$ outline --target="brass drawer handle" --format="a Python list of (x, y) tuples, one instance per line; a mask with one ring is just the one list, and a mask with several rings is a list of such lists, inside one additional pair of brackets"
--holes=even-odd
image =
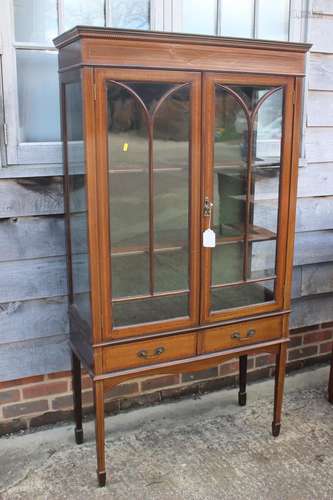
[(157, 347), (153, 352), (152, 354), (148, 354), (150, 353), (146, 350), (142, 350), (137, 353), (137, 356), (140, 358), (144, 359), (148, 359), (160, 356), (161, 354), (165, 352), (165, 349), (162, 345), (161, 347)]
[(255, 329), (249, 329), (244, 337), (243, 338), (239, 332), (234, 332), (231, 336), (232, 339), (235, 339), (240, 341), (245, 340), (254, 336), (255, 336), (256, 332)]

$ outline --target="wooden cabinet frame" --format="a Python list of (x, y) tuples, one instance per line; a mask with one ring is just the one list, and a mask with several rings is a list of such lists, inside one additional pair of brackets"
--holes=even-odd
[[(288, 221), (289, 207), (284, 201), (289, 199), (291, 186), (297, 182), (296, 174), (292, 175), (292, 149), (294, 86), (295, 81), (292, 77), (253, 75), (238, 75), (227, 73), (204, 73), (203, 82), (203, 126), (205, 130), (203, 136), (209, 138), (203, 145), (203, 191), (202, 206), (205, 198), (212, 199), (212, 167), (213, 159), (212, 128), (214, 121), (213, 94), (215, 84), (232, 85), (262, 85), (282, 87), (284, 94), (283, 127), (281, 153), (281, 172), (278, 217), (276, 277), (275, 302), (249, 307), (241, 307), (236, 310), (227, 310), (210, 314), (208, 313), (209, 303), (209, 292), (211, 276), (211, 250), (207, 249), (202, 249), (202, 285), (201, 322), (215, 322), (249, 315), (262, 314), (271, 311), (277, 311), (281, 309), (283, 304), (284, 284), (286, 265), (286, 253), (290, 242), (287, 238), (288, 234)], [(202, 214), (202, 231), (207, 228), (207, 222)]]
[[(198, 325), (199, 307), (199, 299), (200, 211), (200, 186), (196, 181), (200, 176), (200, 140), (201, 132), (200, 128), (201, 98), (201, 74), (196, 72), (179, 72), (156, 70), (152, 71), (114, 68), (110, 69), (103, 69), (95, 68), (96, 94), (96, 115), (97, 155), (99, 186), (104, 187), (99, 190), (100, 195), (98, 200), (100, 217), (103, 221), (103, 230), (101, 234), (100, 245), (102, 257), (100, 267), (101, 276), (104, 281), (102, 285), (104, 329), (103, 340), (109, 340), (113, 338), (130, 337), (134, 335), (146, 335), (171, 330), (188, 328)], [(190, 180), (190, 241), (189, 245), (191, 249), (190, 264), (190, 295), (189, 318), (171, 320), (167, 322), (152, 323), (130, 327), (112, 328), (112, 310), (110, 306), (112, 301), (111, 282), (111, 271), (109, 221), (109, 183), (107, 167), (108, 163), (108, 156), (106, 138), (107, 109), (105, 85), (110, 80), (119, 80), (148, 82), (187, 83), (191, 84), (191, 117)]]
[[(70, 303), (70, 342), (73, 354), (73, 386), (77, 443), (83, 442), (80, 363), (85, 366), (93, 381), (96, 416), (96, 440), (99, 484), (104, 486), (106, 478), (104, 446), (104, 392), (126, 380), (144, 376), (200, 370), (233, 358), (239, 357), (239, 405), (246, 404), (247, 356), (264, 352), (276, 354), (275, 391), (272, 430), (274, 436), (279, 435), (288, 337), (288, 322), (290, 303), (300, 126), (302, 79), (304, 75), (305, 56), (310, 45), (288, 43), (118, 30), (99, 28), (78, 27), (55, 39), (59, 54), (65, 170), (65, 195)], [(112, 300), (110, 226), (108, 144), (106, 81), (120, 81), (123, 88), (133, 81), (191, 84), (190, 133), (191, 138), (190, 169), (190, 286), (191, 294), (189, 316), (128, 326), (113, 326), (111, 304)], [(282, 88), (284, 93), (279, 202), (277, 241), (275, 299), (262, 303), (209, 313), (209, 299), (211, 275), (211, 250), (202, 246), (202, 233), (207, 227), (207, 219), (203, 214), (205, 198), (212, 198), (213, 124), (214, 119), (213, 90), (215, 83), (226, 86), (238, 84)], [(81, 109), (75, 114), (82, 116), (82, 141), (80, 171), (76, 174), (75, 137), (80, 127), (73, 128), (75, 117), (66, 99), (66, 85), (74, 82), (81, 84), (75, 90), (82, 92)], [(86, 250), (75, 250), (76, 238), (71, 235), (77, 221), (86, 223), (88, 237)], [(89, 289), (76, 289), (76, 265), (83, 265), (89, 275)], [(246, 209), (244, 242), (249, 243), (249, 212), (251, 171), (247, 171)], [(150, 158), (149, 169), (149, 204), (152, 197), (152, 162)], [(77, 300), (88, 297), (90, 301), (84, 303), (90, 312), (87, 316)], [(248, 256), (245, 252), (242, 277), (247, 280)], [(153, 246), (149, 243), (150, 261)], [(150, 267), (150, 284), (153, 275)]]

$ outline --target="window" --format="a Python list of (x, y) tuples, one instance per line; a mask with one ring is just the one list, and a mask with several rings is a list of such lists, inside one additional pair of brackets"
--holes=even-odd
[(1, 14), (0, 29), (6, 40), (5, 55), (7, 70), (5, 77), (7, 82), (6, 109), (8, 106), (7, 126), (9, 130), (7, 147), (9, 164), (26, 163), (60, 163), (62, 157), (60, 139), (60, 114), (57, 52), (52, 41), (58, 34), (78, 25), (111, 26), (121, 28), (149, 29), (151, 25), (150, 20), (150, 0), (1, 0), (4, 9)]
[(3, 66), (3, 97), (7, 128), (6, 155), (8, 164), (60, 164), (62, 159), (62, 149), (60, 141), (60, 117), (57, 66), (57, 54), (52, 41), (55, 36), (78, 24), (84, 25), (111, 26), (119, 28), (148, 29), (190, 33), (287, 40), (289, 31), (295, 41), (302, 40), (301, 30), (294, 27), (297, 12), (304, 11), (304, 0), (111, 0), (1, 0), (0, 31), (0, 54)]
[(289, 30), (289, 20), (290, 0), (205, 0), (204, 2), (200, 0), (181, 0), (181, 5), (182, 31), (189, 33), (197, 33), (215, 35), (243, 37), (251, 37), (275, 40), (288, 40)]

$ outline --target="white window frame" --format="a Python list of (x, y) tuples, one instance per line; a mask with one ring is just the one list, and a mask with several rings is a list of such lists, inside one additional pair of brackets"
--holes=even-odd
[[(305, 11), (304, 10), (308, 0), (289, 0), (289, 15), (288, 38), (289, 41), (302, 41), (302, 38), (298, 38), (299, 32), (301, 31), (302, 17)], [(170, 0), (171, 5), (171, 10), (173, 14), (172, 31), (182, 31), (182, 15), (183, 17), (182, 8), (182, 0)], [(253, 15), (252, 38), (256, 38), (258, 31), (258, 8), (259, 0), (253, 0)], [(217, 6), (216, 32), (218, 36), (224, 36), (221, 32), (221, 12), (223, 16), (223, 0), (216, 0)], [(297, 15), (292, 16), (292, 12)]]
[[(62, 162), (62, 147), (61, 142), (21, 142), (19, 134), (19, 112), (17, 79), (16, 58), (16, 49), (26, 49), (56, 51), (54, 47), (41, 44), (31, 43), (23, 43), (15, 42), (14, 8), (13, 0), (1, 0), (0, 33), (0, 44), (3, 61), (4, 105), (6, 113), (7, 141), (6, 149), (7, 151), (7, 161), (8, 165), (29, 164), (58, 164)], [(159, 13), (163, 13), (164, 0), (153, 0), (151, 3), (151, 29), (159, 30), (163, 29), (163, 19)], [(63, 32), (63, 0), (57, 0), (58, 4), (58, 25), (59, 33)], [(111, 15), (110, 0), (106, 0), (106, 24), (109, 25), (111, 20)]]
[[(19, 142), (19, 117), (16, 60), (16, 48), (27, 49), (56, 51), (55, 47), (31, 43), (15, 43), (14, 11), (13, 0), (1, 0), (0, 33), (0, 55), (2, 59), (3, 71), (3, 97), (7, 131), (6, 150), (7, 163), (9, 167), (13, 165), (44, 165), (50, 176), (52, 168), (58, 171), (62, 160), (62, 147), (61, 142)], [(181, 0), (151, 0), (150, 11), (151, 30), (177, 32), (182, 32), (182, 15)], [(309, 9), (308, 0), (290, 0), (289, 41), (304, 41), (305, 23), (304, 13)], [(58, 16), (59, 32), (62, 33), (63, 19), (63, 0), (58, 0)], [(111, 0), (105, 0), (106, 25), (110, 25), (112, 16), (111, 7)], [(223, 0), (219, 0), (219, 4), (223, 9)]]
[(3, 95), (2, 72), (2, 56), (1, 45), (0, 48), (0, 170), (2, 166), (6, 164), (6, 147), (5, 147), (7, 132), (5, 123), (5, 119), (3, 101)]

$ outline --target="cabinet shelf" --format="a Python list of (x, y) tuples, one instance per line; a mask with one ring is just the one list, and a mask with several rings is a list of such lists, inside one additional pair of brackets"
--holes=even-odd
[[(139, 173), (143, 173), (147, 175), (149, 174), (149, 172), (148, 167), (140, 168), (132, 167), (134, 168), (121, 168), (113, 167), (113, 168), (109, 170), (109, 174), (120, 174)], [(169, 167), (163, 167), (153, 168), (153, 173), (157, 173), (178, 172), (187, 171), (189, 167), (183, 166), (185, 167), (171, 167), (167, 166)]]
[[(242, 165), (238, 163), (234, 164), (230, 162), (230, 163), (223, 165), (215, 165), (214, 170), (218, 173), (224, 173), (224, 175), (233, 175), (240, 172), (244, 170), (244, 174), (245, 176), (247, 167), (246, 164)], [(120, 174), (139, 173), (143, 173), (148, 174), (148, 165), (144, 167), (130, 167), (128, 166), (125, 168), (121, 166), (113, 166), (112, 169), (109, 169), (109, 174)], [(273, 161), (263, 161), (265, 160), (253, 163), (253, 167), (255, 171), (259, 170), (280, 169), (280, 162), (272, 160)], [(188, 165), (182, 166), (168, 166), (154, 167), (153, 169), (154, 173), (173, 172), (180, 172), (188, 169)]]
[[(246, 172), (247, 168), (247, 163), (245, 162), (242, 163), (238, 162), (233, 162), (231, 161), (226, 164), (218, 164), (214, 165), (214, 171), (224, 171), (231, 174), (236, 173), (243, 170)], [(252, 169), (256, 170), (276, 168), (280, 168), (280, 158), (270, 158), (272, 159), (261, 160), (257, 160), (252, 163)]]
[[(254, 225), (249, 225), (249, 235), (248, 242), (254, 242), (276, 240), (277, 234), (265, 228)], [(122, 256), (134, 254), (148, 253), (149, 249), (148, 244), (144, 245), (137, 245), (115, 248), (111, 251), (111, 256)], [(244, 242), (244, 234), (235, 234), (228, 236), (218, 234), (216, 240), (216, 246)], [(159, 253), (173, 251), (179, 251), (188, 248), (188, 242), (179, 242), (179, 245), (154, 245), (154, 253)], [(222, 225), (222, 234), (224, 231), (235, 232), (241, 232), (242, 229), (240, 225)]]
[[(230, 225), (224, 224), (220, 226), (220, 233), (217, 237), (216, 245), (220, 245), (238, 243), (244, 241), (244, 234), (241, 234), (242, 230), (242, 225)], [(277, 234), (265, 228), (251, 224), (249, 226), (249, 234), (248, 241), (253, 242), (275, 240), (277, 236)], [(223, 232), (227, 232), (228, 232), (241, 233), (239, 234), (223, 235)]]

